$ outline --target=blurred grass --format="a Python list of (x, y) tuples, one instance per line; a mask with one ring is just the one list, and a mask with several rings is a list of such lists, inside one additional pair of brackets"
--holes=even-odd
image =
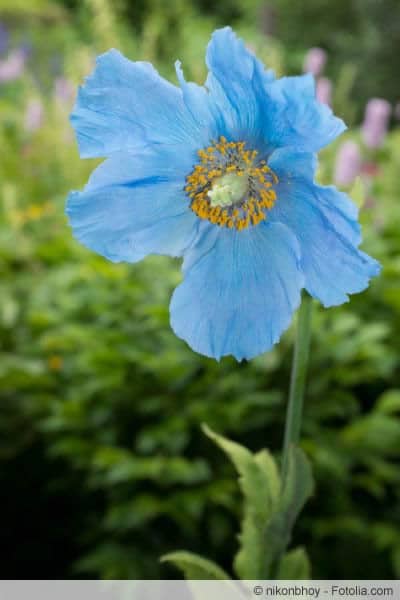
[[(152, 10), (144, 10), (140, 30), (123, 19), (124, 11), (115, 12), (107, 0), (88, 0), (75, 12), (53, 2), (13, 3), (3, 1), (0, 6), (13, 30), (13, 44), (29, 43), (30, 54), (25, 75), (0, 87), (0, 141), (3, 151), (0, 166), (0, 470), (0, 524), (9, 553), (0, 566), (2, 576), (58, 577), (153, 578), (176, 575), (157, 562), (162, 554), (182, 547), (207, 555), (227, 568), (234, 550), (240, 504), (232, 470), (199, 431), (202, 421), (256, 450), (265, 445), (280, 451), (293, 333), (287, 331), (277, 349), (249, 363), (238, 364), (227, 358), (219, 364), (192, 353), (169, 329), (168, 298), (180, 279), (179, 262), (154, 256), (137, 265), (113, 265), (83, 249), (72, 237), (63, 212), (67, 191), (82, 188), (96, 161), (80, 161), (68, 121), (71, 100), (55, 97), (54, 79), (63, 75), (76, 84), (90, 71), (95, 54), (115, 45), (131, 58), (154, 61), (162, 74), (173, 78), (173, 60), (181, 58), (188, 76), (200, 82), (205, 74), (203, 56), (209, 34), (220, 19), (190, 3), (151, 4)], [(400, 575), (399, 493), (400, 403), (399, 350), (400, 322), (400, 182), (400, 131), (394, 130), (381, 150), (369, 159), (378, 164), (378, 175), (368, 181), (368, 208), (362, 211), (365, 234), (364, 249), (383, 262), (383, 275), (364, 293), (338, 309), (317, 310), (314, 322), (311, 370), (306, 403), (303, 443), (316, 468), (317, 492), (296, 530), (296, 539), (310, 548), (315, 578), (394, 578)], [(255, 4), (236, 18), (237, 29), (269, 65), (281, 73), (291, 60), (280, 43), (261, 34), (251, 23)], [(41, 98), (46, 118), (35, 132), (24, 129), (24, 115), (30, 98)], [(331, 182), (336, 146), (321, 154), (321, 179)], [(342, 115), (353, 110), (344, 71), (337, 102)], [(47, 15), (56, 15), (56, 26), (48, 27)], [(359, 140), (357, 129), (345, 135)]]

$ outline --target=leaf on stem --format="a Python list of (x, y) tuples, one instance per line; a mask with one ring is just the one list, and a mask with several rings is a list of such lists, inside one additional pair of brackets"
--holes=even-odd
[(217, 564), (194, 553), (183, 551), (176, 551), (163, 556), (160, 560), (163, 562), (170, 562), (183, 572), (185, 579), (192, 580), (229, 580), (230, 578)]
[(234, 569), (239, 579), (266, 579), (274, 574), (290, 541), (292, 529), (297, 517), (313, 490), (313, 483), (311, 466), (304, 452), (299, 448), (293, 446), (289, 452), (287, 472), (282, 483), (276, 463), (271, 454), (265, 449), (253, 455), (248, 449), (217, 434), (204, 425), (202, 430), (226, 453), (233, 463), (239, 475), (239, 484), (244, 497), (244, 514), (239, 537), (240, 547), (234, 561)]
[(281, 560), (278, 571), (277, 578), (279, 580), (306, 580), (311, 578), (311, 566), (306, 552), (303, 547), (299, 547), (286, 553)]
[(277, 510), (281, 489), (280, 479), (277, 466), (271, 454), (265, 449), (254, 455), (246, 448), (221, 436), (210, 430), (207, 426), (203, 426), (203, 430), (227, 455), (233, 463), (239, 475), (239, 485), (244, 497), (244, 513), (240, 536), (239, 534), (240, 548), (234, 562), (235, 571), (240, 579), (263, 579), (265, 575), (265, 567), (269, 551), (270, 544), (265, 534), (268, 524)]

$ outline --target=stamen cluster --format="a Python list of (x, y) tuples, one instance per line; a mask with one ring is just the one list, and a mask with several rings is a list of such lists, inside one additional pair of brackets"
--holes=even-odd
[[(229, 142), (222, 136), (209, 147), (198, 151), (200, 161), (186, 179), (185, 191), (191, 199), (191, 208), (200, 218), (209, 220), (212, 224), (239, 230), (256, 225), (267, 218), (267, 210), (272, 208), (276, 200), (276, 194), (272, 186), (278, 182), (278, 178), (268, 166), (265, 161), (257, 159), (258, 151), (246, 149), (246, 142)], [(227, 174), (231, 174), (245, 178), (246, 186), (241, 186), (245, 192), (236, 200), (223, 202), (223, 205), (215, 206), (210, 197), (214, 186)]]

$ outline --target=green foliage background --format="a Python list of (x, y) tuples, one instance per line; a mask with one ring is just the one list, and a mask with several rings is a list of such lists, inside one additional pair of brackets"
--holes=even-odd
[[(273, 351), (247, 364), (225, 359), (218, 363), (194, 354), (169, 330), (168, 305), (171, 292), (180, 279), (179, 262), (154, 256), (137, 265), (112, 265), (74, 242), (63, 212), (68, 190), (81, 188), (96, 163), (79, 159), (68, 121), (70, 105), (54, 97), (53, 78), (61, 71), (76, 84), (90, 71), (94, 54), (115, 45), (131, 58), (154, 61), (163, 75), (173, 78), (173, 61), (181, 57), (188, 76), (200, 81), (204, 75), (203, 52), (211, 30), (230, 21), (265, 61), (279, 72), (299, 68), (307, 44), (320, 44), (339, 35), (351, 9), (339, 0), (329, 3), (331, 9), (313, 1), (305, 4), (312, 10), (321, 5), (321, 19), (304, 28), (296, 11), (285, 10), (285, 0), (273, 4), (282, 41), (265, 37), (256, 25), (260, 2), (227, 1), (215, 4), (205, 0), (164, 3), (159, 0), (110, 4), (103, 0), (54, 2), (39, 0), (29, 2), (0, 0), (0, 14), (13, 32), (13, 43), (28, 42), (31, 48), (29, 67), (22, 79), (0, 86), (0, 196), (0, 528), (7, 555), (0, 565), (2, 578), (49, 578), (66, 577), (137, 578), (175, 577), (177, 573), (157, 560), (162, 554), (182, 548), (203, 554), (228, 570), (236, 550), (241, 503), (233, 468), (199, 430), (202, 422), (256, 451), (267, 445), (277, 455), (281, 444), (293, 335), (291, 329)], [(315, 468), (316, 490), (295, 531), (295, 543), (308, 547), (315, 578), (394, 578), (400, 575), (400, 473), (398, 465), (400, 442), (400, 256), (400, 132), (394, 128), (379, 154), (370, 157), (380, 168), (368, 191), (368, 207), (361, 211), (365, 235), (364, 249), (383, 262), (383, 273), (366, 292), (338, 309), (316, 309), (302, 443)], [(383, 62), (365, 72), (356, 70), (366, 90), (355, 100), (335, 59), (331, 58), (338, 80), (335, 98), (340, 114), (358, 115), (367, 94), (395, 96), (399, 88), (389, 90)], [(22, 125), (27, 103), (37, 96), (45, 105), (45, 123), (35, 133), (27, 132)], [(321, 178), (330, 182), (336, 146), (321, 156)], [(357, 54), (367, 38), (360, 34), (350, 47)], [(356, 127), (345, 136), (359, 139)], [(385, 48), (376, 39), (377, 57)]]

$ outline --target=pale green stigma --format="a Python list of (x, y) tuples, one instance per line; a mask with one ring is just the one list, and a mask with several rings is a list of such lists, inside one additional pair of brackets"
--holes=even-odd
[(214, 181), (212, 189), (207, 192), (207, 196), (210, 198), (210, 207), (224, 207), (231, 206), (236, 203), (240, 202), (246, 193), (248, 188), (248, 177), (243, 174), (238, 175), (237, 173), (227, 173)]

